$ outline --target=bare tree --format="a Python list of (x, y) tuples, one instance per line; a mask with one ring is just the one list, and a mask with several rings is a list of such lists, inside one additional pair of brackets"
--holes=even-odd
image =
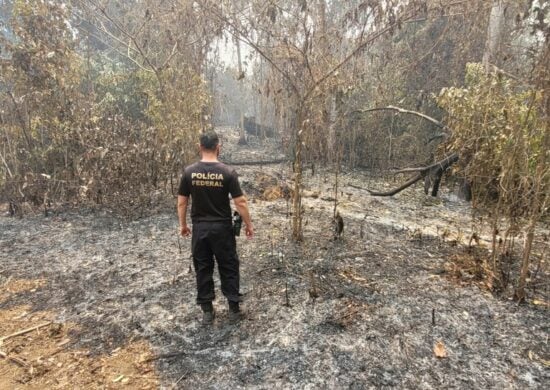
[[(344, 82), (344, 75), (353, 73), (346, 67), (355, 58), (365, 52), (377, 39), (396, 30), (405, 22), (415, 17), (421, 8), (417, 1), (405, 6), (392, 2), (385, 6), (379, 1), (362, 4), (334, 3), (329, 11), (329, 2), (283, 2), (279, 3), (250, 1), (239, 10), (207, 0), (202, 2), (204, 11), (225, 24), (229, 33), (248, 45), (270, 65), (279, 89), (289, 91), (274, 99), (284, 99), (289, 106), (289, 115), (293, 124), (291, 134), (294, 162), (294, 186), (292, 206), (292, 237), (299, 242), (302, 238), (302, 181), (304, 154), (308, 147), (314, 146), (315, 130), (323, 113), (319, 114), (318, 102), (327, 102), (327, 98), (337, 92), (337, 85)], [(327, 26), (326, 12), (332, 12), (333, 16), (331, 27)]]

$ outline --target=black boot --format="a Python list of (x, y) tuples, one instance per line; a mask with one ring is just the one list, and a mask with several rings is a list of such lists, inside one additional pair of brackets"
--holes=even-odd
[(211, 301), (210, 303), (200, 304), (201, 308), (203, 312), (202, 323), (202, 325), (212, 325), (215, 317), (215, 313)]
[(229, 301), (229, 311), (228, 318), (229, 316), (229, 321), (231, 324), (235, 324), (239, 322), (242, 318), (242, 314), (240, 310), (239, 303), (240, 302), (237, 302)]

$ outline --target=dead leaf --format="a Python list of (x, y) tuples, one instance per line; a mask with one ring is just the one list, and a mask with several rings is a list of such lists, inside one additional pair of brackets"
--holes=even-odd
[(530, 350), (529, 350), (527, 354), (530, 360), (536, 362), (540, 363), (545, 366), (548, 367), (550, 367), (550, 360), (546, 360), (542, 358), (534, 352)]
[(439, 341), (435, 344), (434, 349), (434, 353), (436, 357), (441, 358), (445, 358), (447, 357), (447, 353), (446, 349), (444, 345), (441, 341)]

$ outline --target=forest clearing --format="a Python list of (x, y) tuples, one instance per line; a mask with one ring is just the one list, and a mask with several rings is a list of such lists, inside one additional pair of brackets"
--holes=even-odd
[(442, 389), (550, 389), (550, 264), (550, 2), (539, 0), (0, 0), (0, 389)]
[[(526, 306), (493, 296), (476, 270), (475, 252), (488, 250), (490, 233), (469, 249), (468, 242), (471, 235), (470, 205), (447, 192), (435, 201), (417, 186), (393, 198), (373, 198), (348, 184), (384, 185), (385, 181), (357, 171), (341, 175), (341, 187), (345, 198), (338, 204), (346, 225), (342, 240), (332, 241), (331, 219), (334, 188), (323, 173), (307, 179), (305, 234), (312, 239), (299, 247), (288, 240), (288, 203), (283, 199), (265, 200), (254, 188), (262, 177), (276, 177), (287, 169), (281, 164), (262, 168), (241, 166), (239, 172), (251, 198), (251, 210), (256, 219), (257, 235), (253, 240), (239, 239), (246, 320), (238, 327), (227, 324), (223, 299), (217, 298), (221, 318), (213, 329), (202, 329), (194, 299), (194, 280), (190, 257), (190, 240), (178, 239), (177, 220), (174, 208), (166, 207), (157, 215), (124, 222), (106, 213), (39, 215), (19, 220), (3, 216), (0, 236), (3, 294), (0, 309), (2, 335), (51, 321), (51, 325), (3, 343), (3, 348), (16, 352), (33, 370), (0, 360), (4, 388), (16, 388), (27, 382), (31, 387), (56, 388), (105, 386), (110, 389), (126, 385), (132, 388), (249, 388), (355, 388), (372, 387), (437, 388), (544, 388), (548, 382), (548, 274), (539, 274), (533, 285), (540, 285)], [(243, 159), (258, 155), (277, 158), (257, 146), (237, 147), (238, 132), (233, 130), (234, 137), (227, 144), (232, 156)], [(434, 349), (441, 342), (446, 356), (438, 357)]]

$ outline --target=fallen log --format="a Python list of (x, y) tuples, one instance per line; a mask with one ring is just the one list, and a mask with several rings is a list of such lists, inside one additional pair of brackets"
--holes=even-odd
[(422, 179), (423, 175), (421, 173), (416, 175), (410, 179), (402, 185), (401, 186), (386, 192), (382, 192), (370, 190), (371, 189), (366, 189), (369, 193), (370, 195), (375, 196), (392, 196), (402, 191)]
[(250, 161), (237, 161), (225, 162), (226, 164), (234, 166), (259, 165), (266, 165), (284, 163), (290, 161), (287, 159), (278, 159), (274, 160), (270, 160)]
[(425, 180), (424, 190), (427, 195), (431, 186), (432, 188), (431, 196), (437, 196), (442, 176), (445, 171), (453, 164), (459, 160), (458, 154), (454, 153), (453, 154), (443, 159), (428, 166), (411, 168), (406, 168), (393, 172), (396, 173), (418, 172), (418, 174), (414, 176), (397, 188), (384, 192), (375, 191), (366, 189), (372, 196), (392, 196), (402, 191), (422, 179)]
[[(366, 189), (372, 196), (392, 196), (411, 186), (418, 181), (424, 178), (425, 182), (425, 193), (427, 194), (431, 186), (432, 188), (431, 196), (437, 196), (441, 179), (444, 172), (459, 159), (458, 154), (455, 153), (431, 165), (422, 167), (410, 168), (406, 168), (393, 172), (396, 173), (419, 172), (402, 185), (389, 191), (382, 192)], [(413, 115), (421, 118), (441, 128), (445, 133), (436, 136), (431, 138), (428, 143), (434, 139), (440, 137), (445, 137), (451, 130), (441, 122), (425, 114), (415, 111), (405, 109), (391, 105), (384, 107), (378, 107), (367, 109), (354, 111), (363, 113), (388, 110), (397, 112), (396, 113)]]

